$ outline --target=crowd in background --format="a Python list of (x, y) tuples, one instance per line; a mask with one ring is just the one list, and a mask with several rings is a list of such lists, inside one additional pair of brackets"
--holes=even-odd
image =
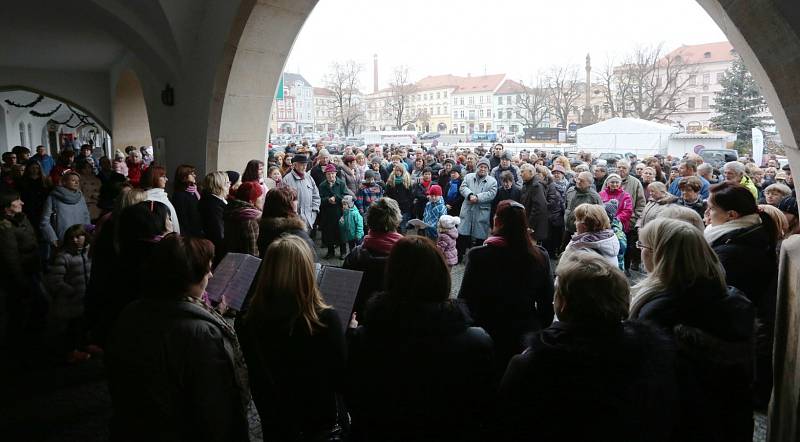
[[(253, 415), (258, 414), (265, 440), (553, 440), (750, 440), (753, 410), (766, 408), (771, 390), (778, 252), (782, 239), (799, 232), (796, 196), (791, 170), (770, 156), (760, 166), (745, 157), (714, 167), (697, 155), (598, 160), (588, 153), (512, 150), (503, 147), (347, 146), (341, 156), (305, 143), (267, 151), (267, 161), (250, 160), (241, 171), (213, 171), (199, 178), (193, 165), (179, 165), (171, 176), (146, 147), (96, 159), (91, 144), (50, 157), (42, 145), (33, 154), (21, 145), (3, 155), (0, 182), (0, 269), (4, 296), (5, 340), (21, 364), (37, 360), (43, 347), (74, 364), (104, 354), (115, 412), (112, 433), (118, 440), (142, 440), (156, 432), (168, 439), (247, 440)], [(228, 252), (250, 254), (264, 260), (243, 308), (237, 312), (209, 301), (204, 290), (214, 268)], [(351, 320), (345, 325), (321, 297), (316, 281), (317, 237), (328, 260), (363, 273)], [(465, 263), (462, 286), (451, 291), (451, 267)], [(630, 287), (631, 272), (647, 274)]]

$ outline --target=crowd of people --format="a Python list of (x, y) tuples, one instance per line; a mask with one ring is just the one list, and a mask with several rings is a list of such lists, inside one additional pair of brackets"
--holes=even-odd
[[(268, 150), (267, 161), (251, 160), (239, 171), (212, 171), (200, 179), (194, 165), (178, 165), (169, 186), (168, 171), (143, 147), (95, 159), (91, 144), (50, 157), (42, 145), (32, 152), (21, 145), (2, 155), (0, 253), (8, 346), (27, 362), (56, 329), (46, 346), (70, 364), (103, 355), (114, 407), (112, 437), (117, 440), (248, 440), (252, 423), (259, 421), (265, 440), (295, 441), (490, 440), (597, 440), (742, 441), (752, 439), (753, 409), (765, 409), (771, 393), (778, 253), (783, 239), (798, 232), (798, 210), (791, 170), (770, 156), (759, 166), (745, 157), (716, 169), (694, 154), (602, 161), (583, 151), (572, 157), (556, 152), (458, 147), (384, 146), (346, 147), (342, 156), (330, 155), (323, 145)], [(205, 290), (216, 266), (228, 252), (259, 256), (263, 262), (241, 310), (209, 301)], [(317, 237), (328, 261), (363, 273), (351, 318), (346, 324), (324, 300), (316, 280)], [(465, 263), (462, 286), (451, 287), (451, 268)], [(631, 270), (647, 275), (631, 287)]]

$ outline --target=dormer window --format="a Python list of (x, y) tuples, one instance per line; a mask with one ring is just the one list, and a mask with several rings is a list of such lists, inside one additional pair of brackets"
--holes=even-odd
[(704, 58), (708, 59), (711, 58), (711, 52), (705, 52), (704, 54)]

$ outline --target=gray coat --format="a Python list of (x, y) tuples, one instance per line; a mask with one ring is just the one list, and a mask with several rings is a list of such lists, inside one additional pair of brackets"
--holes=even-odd
[(50, 243), (63, 240), (64, 232), (70, 227), (77, 224), (86, 225), (91, 224), (90, 216), (87, 205), (81, 192), (79, 191), (74, 192), (58, 185), (51, 193), (45, 201), (40, 224), (43, 237)]
[[(489, 175), (479, 178), (476, 173), (471, 173), (466, 175), (460, 186), (459, 190), (461, 194), (465, 199), (461, 207), (460, 214), (461, 223), (458, 229), (459, 235), (466, 236), (470, 236), (476, 239), (484, 239), (489, 236), (490, 228), (490, 224), (491, 204), (497, 193), (497, 181)], [(477, 203), (473, 204), (469, 202), (469, 196), (473, 194), (479, 199)]]
[(585, 203), (602, 205), (602, 199), (593, 187), (590, 187), (584, 191), (578, 190), (577, 187), (572, 187), (566, 192), (567, 205), (565, 213), (565, 221), (566, 231), (571, 232), (576, 232), (574, 209), (581, 204)]
[(296, 191), (298, 199), (298, 213), (301, 219), (305, 221), (307, 229), (311, 229), (319, 212), (321, 200), (319, 195), (319, 191), (310, 173), (305, 173), (301, 179), (293, 169), (283, 179), (283, 183)]
[(629, 175), (624, 179), (622, 181), (622, 188), (631, 195), (633, 206), (633, 214), (631, 218), (630, 225), (635, 227), (637, 224), (637, 220), (641, 218), (645, 206), (647, 202), (642, 184), (639, 180)]
[(83, 314), (86, 291), (91, 271), (91, 261), (88, 256), (88, 248), (84, 248), (79, 254), (73, 254), (65, 251), (58, 254), (48, 268), (45, 280), (48, 291), (52, 301), (50, 309), (54, 317), (64, 319), (71, 319), (79, 317)]

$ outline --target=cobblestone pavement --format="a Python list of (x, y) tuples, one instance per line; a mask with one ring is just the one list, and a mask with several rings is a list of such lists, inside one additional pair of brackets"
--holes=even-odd
[[(108, 424), (112, 414), (110, 398), (105, 377), (102, 359), (93, 359), (82, 364), (69, 366), (51, 361), (42, 361), (30, 369), (0, 372), (0, 433), (0, 440), (7, 442), (95, 442), (107, 441), (109, 437)], [(766, 419), (764, 415), (755, 413), (756, 425), (753, 442), (764, 442), (766, 434)], [(453, 296), (457, 294), (463, 276), (464, 266), (458, 265), (452, 268)], [(340, 266), (342, 260), (323, 260), (324, 264)], [(254, 431), (252, 440), (261, 441), (261, 435)], [(634, 280), (643, 277), (639, 274), (633, 276)], [(317, 250), (324, 256), (325, 250)]]

